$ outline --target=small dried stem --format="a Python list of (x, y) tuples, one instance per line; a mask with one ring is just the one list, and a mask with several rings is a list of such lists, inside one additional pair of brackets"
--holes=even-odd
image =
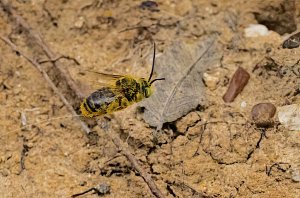
[(164, 196), (152, 179), (150, 175), (140, 166), (137, 160), (133, 154), (129, 151), (128, 146), (127, 144), (122, 141), (114, 130), (113, 131), (111, 126), (110, 128), (108, 121), (106, 120), (102, 121), (98, 121), (98, 125), (102, 128), (111, 139), (119, 151), (122, 152), (129, 161), (134, 169), (138, 172), (147, 184), (151, 191), (156, 197), (163, 198)]
[(55, 85), (46, 72), (44, 71), (39, 63), (28, 56), (13, 43), (6, 37), (0, 36), (0, 39), (10, 46), (12, 49), (14, 51), (18, 53), (23, 56), (23, 57), (37, 68), (40, 73), (41, 71), (41, 73), (54, 92), (56, 94), (59, 96), (61, 100), (68, 109), (72, 114), (78, 121), (83, 129), (86, 133), (90, 133), (91, 130), (88, 127), (83, 121), (81, 121), (76, 112), (73, 108), (72, 106), (59, 90)]
[[(36, 43), (45, 53), (47, 57), (51, 60), (55, 60), (57, 57), (55, 54), (48, 46), (44, 41), (41, 35), (36, 31), (19, 15), (16, 12), (10, 5), (6, 0), (0, 0), (0, 4), (3, 8), (9, 15), (13, 20), (14, 18), (15, 22), (27, 31), (30, 37), (32, 37)], [(84, 98), (83, 94), (75, 83), (72, 79), (69, 73), (65, 70), (64, 70), (62, 65), (57, 61), (53, 61), (52, 63), (59, 71), (65, 79), (69, 87), (75, 92), (76, 92), (77, 96), (80, 99)]]

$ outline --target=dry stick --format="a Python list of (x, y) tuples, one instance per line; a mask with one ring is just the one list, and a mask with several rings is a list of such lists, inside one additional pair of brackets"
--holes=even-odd
[[(17, 24), (18, 24), (24, 28), (34, 40), (38, 46), (40, 46), (50, 60), (54, 60), (58, 57), (55, 54), (48, 46), (44, 41), (39, 33), (35, 31), (34, 30), (21, 16), (17, 14), (15, 10), (11, 7), (11, 5), (4, 0), (0, 0), (0, 3), (3, 8), (10, 16), (16, 20)], [(65, 79), (68, 85), (72, 90), (72, 91), (76, 92), (77, 97), (80, 99), (84, 98), (84, 96), (78, 87), (72, 79), (68, 72), (64, 70), (62, 65), (58, 62), (54, 61), (56, 62), (53, 62), (53, 65), (58, 69)]]
[(130, 162), (133, 167), (134, 167), (136, 171), (138, 171), (144, 180), (147, 184), (151, 191), (155, 196), (160, 198), (164, 197), (164, 196), (158, 188), (154, 182), (151, 177), (139, 164), (135, 157), (127, 148), (128, 148), (128, 144), (127, 144), (122, 141), (114, 130), (110, 130), (113, 128), (109, 126), (108, 125), (108, 121), (106, 120), (102, 121), (104, 122), (99, 121), (97, 122), (100, 127), (110, 136), (114, 144), (115, 144), (119, 151), (121, 151), (126, 157)]
[(88, 127), (84, 122), (80, 120), (76, 112), (67, 100), (63, 95), (58, 89), (52, 81), (46, 72), (44, 71), (39, 63), (28, 56), (22, 51), (13, 43), (7, 38), (2, 36), (0, 36), (0, 39), (4, 41), (7, 44), (16, 52), (20, 54), (28, 61), (32, 64), (40, 71), (44, 78), (53, 90), (60, 98), (64, 104), (69, 110), (72, 114), (79, 122), (81, 125), (81, 126), (86, 133), (90, 133), (91, 130)]
[[(130, 162), (134, 168), (136, 170), (140, 173), (144, 180), (147, 184), (154, 195), (159, 198), (164, 197), (163, 195), (154, 182), (149, 174), (144, 171), (140, 166), (134, 156), (124, 146), (124, 144), (117, 134), (112, 130), (109, 131), (111, 132), (107, 134), (113, 142), (117, 148), (123, 152), (126, 157)], [(13, 16), (22, 27), (28, 31), (31, 36), (35, 39), (37, 43), (44, 51), (47, 55), (49, 59), (53, 60), (57, 57), (54, 54), (42, 39), (40, 35), (33, 30), (22, 17), (17, 14), (11, 7), (11, 6), (4, 2), (4, 0), (1, 0), (0, 2), (2, 6), (9, 14)], [(59, 95), (62, 100), (72, 113), (72, 115), (74, 111), (76, 115), (76, 113), (72, 106), (71, 106), (59, 91), (49, 77), (46, 72), (42, 70), (41, 66), (35, 61), (26, 56), (25, 57), (23, 52), (22, 55), (33, 64), (34, 64), (43, 75), (44, 77), (51, 86), (54, 91)], [(70, 87), (77, 95), (77, 96), (82, 97), (81, 93), (71, 78), (68, 78), (69, 74), (62, 69), (58, 64), (54, 64), (61, 72), (66, 78), (68, 82)], [(9, 44), (10, 44), (13, 49), (17, 49), (15, 45), (7, 39), (3, 39), (3, 37), (0, 38)], [(80, 120), (81, 125), (83, 123), (89, 131), (91, 130), (85, 125), (85, 123)], [(102, 128), (100, 123), (98, 121), (98, 125)], [(14, 50), (20, 53), (22, 53), (19, 50)], [(106, 132), (109, 130), (106, 126)]]
[(25, 158), (25, 156), (29, 149), (28, 145), (26, 143), (26, 138), (24, 137), (22, 137), (22, 148), (21, 152), (20, 165), (20, 170), (18, 174), (19, 176), (25, 168), (25, 162), (24, 164)]

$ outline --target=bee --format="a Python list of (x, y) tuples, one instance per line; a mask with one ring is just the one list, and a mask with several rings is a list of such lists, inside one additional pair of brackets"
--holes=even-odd
[(155, 43), (153, 56), (152, 67), (150, 75), (148, 79), (135, 77), (134, 76), (126, 75), (124, 76), (120, 75), (102, 74), (104, 73), (95, 72), (115, 79), (111, 86), (103, 87), (94, 92), (84, 99), (80, 106), (81, 113), (84, 117), (88, 117), (90, 118), (103, 115), (108, 114), (124, 109), (129, 106), (151, 96), (153, 92), (152, 85), (155, 81), (161, 80), (165, 80), (165, 78), (159, 78), (151, 80), (153, 74), (155, 62)]

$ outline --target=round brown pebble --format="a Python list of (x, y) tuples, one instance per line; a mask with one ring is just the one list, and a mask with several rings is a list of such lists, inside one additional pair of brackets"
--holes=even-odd
[(272, 118), (273, 118), (276, 112), (276, 108), (273, 104), (269, 103), (261, 103), (254, 105), (251, 112), (252, 114), (252, 118), (256, 124), (257, 126), (262, 127), (267, 127), (271, 126), (273, 122)]

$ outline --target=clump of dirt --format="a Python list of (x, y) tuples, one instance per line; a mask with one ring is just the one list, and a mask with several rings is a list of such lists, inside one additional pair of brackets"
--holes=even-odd
[[(122, 111), (116, 112), (112, 118), (117, 123), (113, 128), (143, 168), (151, 177), (165, 197), (294, 197), (299, 195), (300, 156), (299, 151), (300, 143), (299, 132), (288, 130), (278, 122), (277, 115), (269, 125), (260, 128), (252, 119), (251, 112), (253, 106), (259, 103), (271, 103), (277, 107), (289, 104), (299, 104), (300, 49), (282, 49), (282, 43), (286, 37), (280, 35), (295, 30), (300, 21), (299, 5), (290, 0), (287, 6), (282, 0), (256, 1), (208, 1), (204, 0), (162, 1), (141, 4), (141, 1), (99, 1), (95, 0), (59, 1), (14, 1), (12, 6), (30, 25), (36, 31), (42, 35), (46, 44), (55, 52), (57, 60), (50, 60), (37, 45), (34, 38), (28, 37), (28, 33), (8, 14), (2, 0), (0, 14), (1, 36), (8, 38), (30, 57), (39, 62), (76, 110), (80, 101), (66, 84), (66, 80), (53, 67), (53, 62), (59, 63), (86, 95), (100, 87), (97, 75), (91, 75), (87, 70), (118, 74), (130, 74), (143, 77), (148, 77), (151, 67), (153, 40), (156, 44), (158, 57), (176, 40), (188, 43), (195, 43), (203, 36), (217, 33), (223, 46), (223, 55), (219, 67), (210, 66), (206, 73), (212, 81), (205, 84), (208, 104), (197, 108), (183, 117), (171, 123), (165, 123), (161, 131), (157, 133), (142, 118), (142, 110), (135, 104)], [(0, 72), (0, 145), (0, 189), (2, 197), (68, 197), (100, 185), (105, 186), (110, 190), (105, 192), (104, 197), (154, 197), (147, 184), (123, 154), (119, 151), (106, 133), (92, 122), (88, 123), (93, 132), (88, 135), (82, 130), (81, 126), (61, 100), (52, 90), (39, 71), (22, 56), (11, 49), (10, 46), (1, 41)], [(251, 75), (248, 83), (232, 103), (225, 103), (222, 98), (228, 87), (231, 77), (240, 66)], [(266, 36), (248, 37), (244, 36), (244, 29), (251, 24), (261, 23), (268, 20), (265, 24), (271, 31)], [(84, 197), (98, 197), (96, 193), (89, 191)], [(291, 20), (286, 20), (286, 16), (294, 16)], [(279, 13), (281, 17), (275, 17), (274, 13)]]

